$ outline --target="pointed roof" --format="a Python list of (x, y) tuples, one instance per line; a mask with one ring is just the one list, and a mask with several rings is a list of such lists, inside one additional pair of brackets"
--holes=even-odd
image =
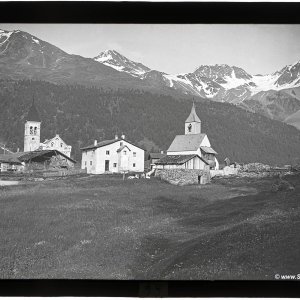
[(167, 151), (170, 152), (175, 152), (190, 151), (194, 151), (198, 150), (201, 145), (202, 142), (206, 135), (205, 133), (201, 134), (195, 134), (181, 135), (177, 135), (174, 139), (169, 148)]
[(188, 117), (185, 122), (186, 123), (196, 122), (200, 123), (201, 121), (197, 115), (195, 109), (195, 105), (193, 101), (193, 104), (190, 115)]
[(33, 99), (32, 104), (29, 110), (27, 115), (26, 120), (29, 121), (41, 122), (41, 121), (37, 108), (36, 109), (34, 98)]

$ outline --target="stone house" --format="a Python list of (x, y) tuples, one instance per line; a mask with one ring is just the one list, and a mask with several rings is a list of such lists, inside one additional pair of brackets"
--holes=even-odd
[(22, 172), (23, 171), (40, 171), (64, 169), (73, 169), (76, 161), (62, 153), (57, 150), (35, 150), (37, 151), (23, 152), (19, 152), (7, 154), (0, 155), (1, 172), (10, 171)]
[(82, 154), (81, 168), (86, 169), (88, 174), (118, 173), (127, 172), (144, 172), (144, 159), (145, 153), (144, 149), (143, 149), (126, 139), (123, 134), (120, 139), (116, 134), (115, 139), (98, 142), (95, 140), (93, 145), (81, 148)]

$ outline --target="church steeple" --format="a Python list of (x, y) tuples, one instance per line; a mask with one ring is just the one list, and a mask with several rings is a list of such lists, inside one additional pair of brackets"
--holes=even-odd
[(37, 150), (39, 148), (40, 144), (40, 129), (41, 121), (37, 108), (36, 109), (34, 98), (33, 99), (32, 103), (25, 120), (24, 144), (24, 152)]
[(194, 101), (193, 104), (190, 114), (186, 120), (185, 123), (185, 134), (200, 134), (201, 132), (201, 121), (197, 115), (196, 113)]
[(32, 103), (27, 115), (26, 120), (26, 121), (30, 121), (41, 122), (41, 120), (39, 114), (35, 105), (35, 100), (33, 96), (33, 98)]

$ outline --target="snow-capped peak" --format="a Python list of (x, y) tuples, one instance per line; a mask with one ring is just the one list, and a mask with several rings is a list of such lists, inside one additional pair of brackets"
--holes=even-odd
[(102, 52), (97, 56), (93, 58), (96, 61), (101, 63), (120, 71), (128, 73), (134, 76), (140, 76), (151, 70), (149, 68), (140, 63), (132, 61), (116, 51), (117, 50), (106, 50)]

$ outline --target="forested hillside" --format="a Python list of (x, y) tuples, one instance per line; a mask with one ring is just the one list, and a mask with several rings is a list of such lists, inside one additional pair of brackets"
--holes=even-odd
[[(128, 139), (151, 151), (166, 150), (176, 134), (184, 134), (184, 122), (190, 112), (192, 99), (183, 101), (166, 95), (155, 94), (144, 91), (128, 89), (112, 90), (71, 85), (57, 85), (40, 81), (9, 81), (1, 80), (0, 85), (0, 140), (13, 149), (23, 149), (24, 118), (31, 103), (33, 95), (42, 119), (41, 134), (41, 141), (58, 133), (63, 139), (73, 147), (72, 154), (75, 158), (80, 160), (80, 148), (92, 143), (94, 139), (100, 140), (113, 138), (116, 133), (124, 133)], [(213, 148), (219, 153), (218, 157), (221, 162), (228, 156), (232, 161), (245, 162), (259, 162), (273, 164), (284, 164), (293, 163), (300, 159), (300, 131), (293, 127), (244, 110), (233, 105), (205, 100), (197, 100), (196, 110), (202, 122), (202, 132), (207, 133)]]

